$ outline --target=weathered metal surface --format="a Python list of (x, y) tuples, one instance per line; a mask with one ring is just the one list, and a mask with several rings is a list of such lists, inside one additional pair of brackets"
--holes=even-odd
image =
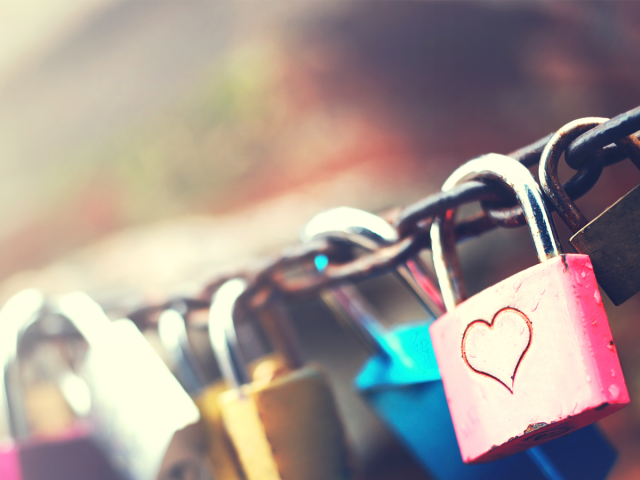
[[(513, 206), (513, 201), (504, 190), (491, 181), (468, 181), (446, 192), (438, 192), (402, 209), (395, 209), (386, 216), (398, 231), (399, 241), (353, 259), (349, 255), (345, 243), (335, 239), (313, 242), (298, 246), (271, 258), (258, 260), (238, 268), (223, 272), (211, 279), (196, 299), (174, 299), (155, 305), (149, 305), (131, 312), (129, 316), (141, 326), (157, 322), (157, 313), (178, 300), (196, 309), (205, 308), (212, 293), (222, 284), (231, 278), (241, 277), (247, 280), (247, 288), (239, 303), (251, 309), (260, 309), (276, 295), (301, 297), (314, 295), (326, 288), (343, 283), (361, 281), (390, 271), (422, 250), (430, 248), (431, 244), (428, 232), (435, 217), (464, 204), (481, 200), (484, 210), (456, 224), (454, 234), (457, 243), (479, 235), (498, 226), (513, 227), (523, 225), (520, 206)], [(632, 138), (621, 140), (621, 132), (627, 136), (640, 127), (640, 106), (596, 127), (584, 125), (579, 133), (589, 130), (576, 139), (566, 140), (560, 150), (566, 149), (568, 156), (581, 157), (585, 155), (592, 160), (582, 160), (584, 167), (562, 186), (571, 200), (577, 198), (591, 189), (598, 179), (604, 166), (610, 165), (628, 157), (630, 149), (636, 148), (640, 143)], [(507, 155), (529, 167), (536, 165), (552, 134)], [(327, 255), (329, 266), (320, 273), (309, 267), (318, 254)], [(614, 141), (618, 145), (608, 145)]]
[(615, 305), (620, 305), (640, 290), (640, 217), (640, 186), (637, 186), (570, 238), (570, 242), (578, 252), (589, 255), (592, 261), (594, 272), (602, 288)]
[(555, 257), (516, 274), (464, 301), (432, 324), (430, 331), (462, 457), (465, 462), (492, 461), (529, 448), (587, 425), (615, 412), (629, 403), (629, 396), (616, 350), (610, 344), (612, 335), (588, 256), (571, 254)]
[(588, 221), (573, 202), (559, 181), (557, 172), (561, 155), (570, 144), (573, 139), (597, 125), (604, 123), (607, 119), (595, 118), (587, 118), (568, 123), (559, 130), (551, 139), (542, 156), (539, 171), (539, 179), (546, 195), (553, 205), (556, 211), (565, 224), (574, 232), (583, 227)]
[[(567, 148), (566, 157), (567, 164), (575, 169), (579, 169), (587, 160), (588, 153), (595, 150), (608, 146), (608, 152), (607, 156), (617, 157), (624, 154), (620, 152), (613, 153), (614, 148), (608, 145), (621, 138), (626, 137), (640, 130), (640, 106), (615, 117), (603, 124), (585, 133), (578, 138)], [(620, 160), (625, 157), (623, 155)]]
[[(573, 200), (580, 198), (594, 186), (600, 177), (604, 167), (604, 158), (601, 150), (592, 153), (592, 160), (583, 167), (566, 182), (561, 186), (567, 195)], [(495, 208), (496, 206), (489, 201), (481, 201), (481, 205), (485, 213), (496, 225), (506, 228), (512, 228), (526, 225), (521, 206), (517, 204), (502, 208)], [(554, 210), (554, 206), (551, 204), (547, 206)]]
[[(554, 205), (559, 215), (575, 235), (571, 238), (571, 242), (578, 252), (589, 255), (597, 278), (602, 288), (616, 305), (621, 304), (640, 290), (640, 257), (636, 246), (640, 237), (640, 192), (637, 187), (591, 222), (587, 220), (563, 189), (557, 177), (557, 170), (560, 157), (564, 150), (587, 124), (583, 122), (574, 121), (561, 128), (550, 141), (542, 156), (540, 166), (540, 181), (547, 196)], [(640, 165), (640, 142), (633, 136), (615, 140), (620, 148), (624, 150), (634, 163)]]
[[(484, 211), (491, 217), (493, 225), (509, 228), (524, 225), (524, 220), (521, 209), (516, 203), (514, 197), (506, 197), (499, 186), (475, 181), (469, 181), (447, 192), (439, 192), (407, 207), (398, 214), (395, 224), (400, 234), (407, 234), (415, 228), (417, 223), (422, 219), (435, 216), (445, 210), (478, 200), (482, 201)], [(566, 182), (563, 187), (573, 200), (579, 198), (588, 192), (595, 184), (601, 175), (605, 160), (602, 151), (594, 151), (589, 154), (591, 160)], [(508, 156), (517, 160), (527, 167), (531, 167), (539, 162), (541, 153), (553, 134), (550, 134), (531, 144), (508, 154)], [(626, 152), (616, 146), (610, 153), (621, 151), (622, 157), (626, 157)]]

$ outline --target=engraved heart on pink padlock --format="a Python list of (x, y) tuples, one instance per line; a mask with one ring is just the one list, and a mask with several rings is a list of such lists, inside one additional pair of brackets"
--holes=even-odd
[(494, 379), (505, 386), (512, 394), (516, 372), (530, 345), (532, 337), (532, 326), (530, 321), (521, 311), (508, 307), (497, 312), (490, 323), (484, 320), (477, 320), (470, 323), (464, 333), (462, 343), (462, 355), (468, 366), (476, 372)]
[[(524, 212), (540, 263), (522, 271), (470, 297), (466, 297), (451, 233), (455, 226), (455, 209), (434, 219), (431, 229), (431, 243), (434, 265), (448, 312), (430, 326), (432, 343), (441, 375), (463, 461), (467, 463), (489, 462), (508, 456), (593, 423), (622, 408), (630, 402), (622, 371), (598, 288), (591, 261), (587, 255), (563, 254), (551, 216), (536, 180), (526, 167), (512, 158), (492, 154), (470, 161), (457, 169), (447, 180), (442, 190), (448, 191), (471, 178), (499, 181), (512, 190)], [(541, 154), (541, 165), (550, 152), (554, 151), (552, 139)]]

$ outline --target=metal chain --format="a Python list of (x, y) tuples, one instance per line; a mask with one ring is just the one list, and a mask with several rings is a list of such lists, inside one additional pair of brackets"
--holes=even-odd
[(638, 131), (638, 126), (640, 123), (640, 106), (617, 116), (583, 134), (571, 143), (571, 145), (566, 149), (565, 159), (568, 165), (574, 169), (578, 169), (588, 161), (588, 153), (601, 148), (604, 148), (605, 160), (605, 165), (607, 166), (627, 158), (625, 151), (614, 145), (615, 141), (631, 135)]
[[(524, 224), (518, 205), (514, 205), (514, 198), (497, 184), (468, 181), (446, 192), (438, 192), (402, 209), (396, 209), (385, 216), (398, 231), (400, 239), (395, 243), (354, 258), (350, 254), (350, 246), (336, 239), (326, 239), (295, 246), (271, 258), (259, 260), (250, 265), (222, 273), (208, 283), (196, 298), (174, 298), (160, 304), (145, 306), (129, 313), (128, 317), (142, 328), (148, 327), (162, 310), (180, 305), (184, 312), (208, 307), (212, 296), (220, 285), (233, 278), (243, 277), (249, 284), (242, 298), (244, 306), (250, 309), (260, 309), (276, 297), (302, 297), (314, 295), (326, 288), (347, 282), (358, 282), (390, 271), (425, 249), (430, 248), (429, 229), (434, 218), (467, 203), (481, 201), (484, 210), (456, 224), (455, 235), (457, 243), (476, 236), (499, 226), (513, 227)], [(566, 148), (565, 157), (572, 168), (580, 170), (563, 187), (572, 199), (576, 199), (590, 190), (599, 178), (603, 168), (628, 158), (626, 151), (613, 143), (640, 130), (640, 106), (601, 124), (578, 137)], [(529, 168), (539, 163), (541, 153), (553, 134), (549, 135), (508, 155)], [(317, 255), (325, 255), (329, 260), (328, 266), (320, 273), (312, 266)]]

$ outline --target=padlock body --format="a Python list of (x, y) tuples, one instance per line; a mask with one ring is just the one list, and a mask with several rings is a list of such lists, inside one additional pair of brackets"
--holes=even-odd
[(640, 290), (640, 250), (638, 246), (640, 242), (640, 185), (638, 185), (570, 238), (570, 242), (578, 252), (590, 256), (596, 277), (601, 287), (615, 305), (620, 305)]
[(200, 411), (201, 418), (205, 427), (208, 439), (207, 455), (209, 462), (209, 466), (214, 478), (218, 479), (233, 480), (242, 480), (242, 476), (236, 454), (225, 433), (223, 428), (219, 402), (219, 395), (228, 390), (228, 386), (221, 380), (204, 389), (194, 400)]
[(104, 453), (86, 428), (77, 427), (58, 435), (30, 439), (20, 444), (19, 455), (22, 473), (22, 480), (124, 480), (122, 476), (117, 472)]
[(368, 359), (356, 378), (354, 383), (356, 390), (363, 392), (384, 390), (405, 385), (414, 385), (441, 379), (432, 345), (429, 329), (431, 322), (420, 322), (396, 327), (378, 338), (379, 343), (384, 342), (385, 346), (382, 352)]
[(525, 270), (470, 298), (433, 323), (430, 328), (432, 340), (463, 461), (467, 463), (492, 461), (537, 445), (592, 423), (616, 411), (629, 403), (629, 396), (589, 257), (585, 255), (561, 255)]
[(360, 392), (368, 404), (407, 448), (413, 456), (434, 479), (445, 480), (451, 479), (462, 480), (536, 480), (561, 479), (604, 480), (613, 466), (617, 453), (593, 425), (586, 427), (523, 452), (488, 463), (464, 464), (461, 457), (441, 380), (416, 385)]
[(7, 480), (23, 480), (22, 473), (20, 467), (18, 447), (14, 444), (8, 443), (6, 444), (0, 444), (0, 479)]
[(153, 349), (136, 326), (128, 319), (113, 321), (96, 342), (92, 342), (84, 367), (85, 376), (92, 395), (92, 408), (91, 419), (97, 435), (113, 464), (118, 466), (124, 477), (132, 480), (165, 479), (175, 470), (187, 465), (191, 469), (205, 453), (204, 431), (202, 443), (198, 433), (200, 417), (197, 407)]
[[(209, 385), (193, 398), (200, 412), (201, 419), (207, 435), (207, 449), (208, 465), (214, 479), (235, 480), (244, 480), (244, 476), (235, 450), (224, 429), (219, 401), (220, 395), (230, 389), (225, 381), (221, 379)], [(253, 380), (270, 381), (278, 375), (287, 372), (283, 357), (277, 353), (271, 353), (250, 363), (248, 369)]]
[(436, 364), (436, 360), (428, 330), (429, 322), (407, 325), (391, 330), (387, 342), (397, 348), (371, 357), (361, 370), (354, 383), (356, 389), (376, 414), (390, 429), (434, 479), (481, 480), (490, 478), (496, 480), (547, 480), (551, 478), (579, 478), (583, 480), (604, 480), (614, 463), (616, 456), (615, 452), (593, 425), (529, 450), (494, 462), (470, 465), (462, 462), (444, 390)]
[(220, 396), (220, 406), (225, 428), (236, 450), (247, 480), (346, 480), (352, 478), (344, 432), (331, 389), (324, 374), (314, 367), (307, 367), (288, 374), (269, 382), (257, 382), (226, 392)]

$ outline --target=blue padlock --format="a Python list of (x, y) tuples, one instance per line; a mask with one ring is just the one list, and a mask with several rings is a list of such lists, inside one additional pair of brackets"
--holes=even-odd
[[(433, 320), (386, 329), (352, 286), (342, 286), (323, 293), (323, 299), (341, 318), (346, 319), (372, 354), (354, 381), (354, 387), (420, 463), (434, 478), (464, 480), (497, 479), (548, 480), (601, 480), (605, 478), (615, 462), (616, 452), (593, 425), (521, 453), (487, 464), (466, 465), (462, 462), (447, 403), (432, 347), (428, 327)], [(393, 240), (381, 218), (360, 210), (342, 208), (320, 213), (310, 223), (311, 227), (304, 232), (303, 238), (339, 236), (360, 247), (371, 248), (361, 239), (376, 240), (381, 244)], [(425, 297), (433, 294), (424, 290), (417, 293), (425, 305), (440, 305), (440, 298), (425, 301)], [(407, 282), (412, 289), (421, 285), (425, 279)], [(318, 266), (322, 267), (324, 260), (319, 258)], [(412, 274), (421, 273), (410, 267)]]

